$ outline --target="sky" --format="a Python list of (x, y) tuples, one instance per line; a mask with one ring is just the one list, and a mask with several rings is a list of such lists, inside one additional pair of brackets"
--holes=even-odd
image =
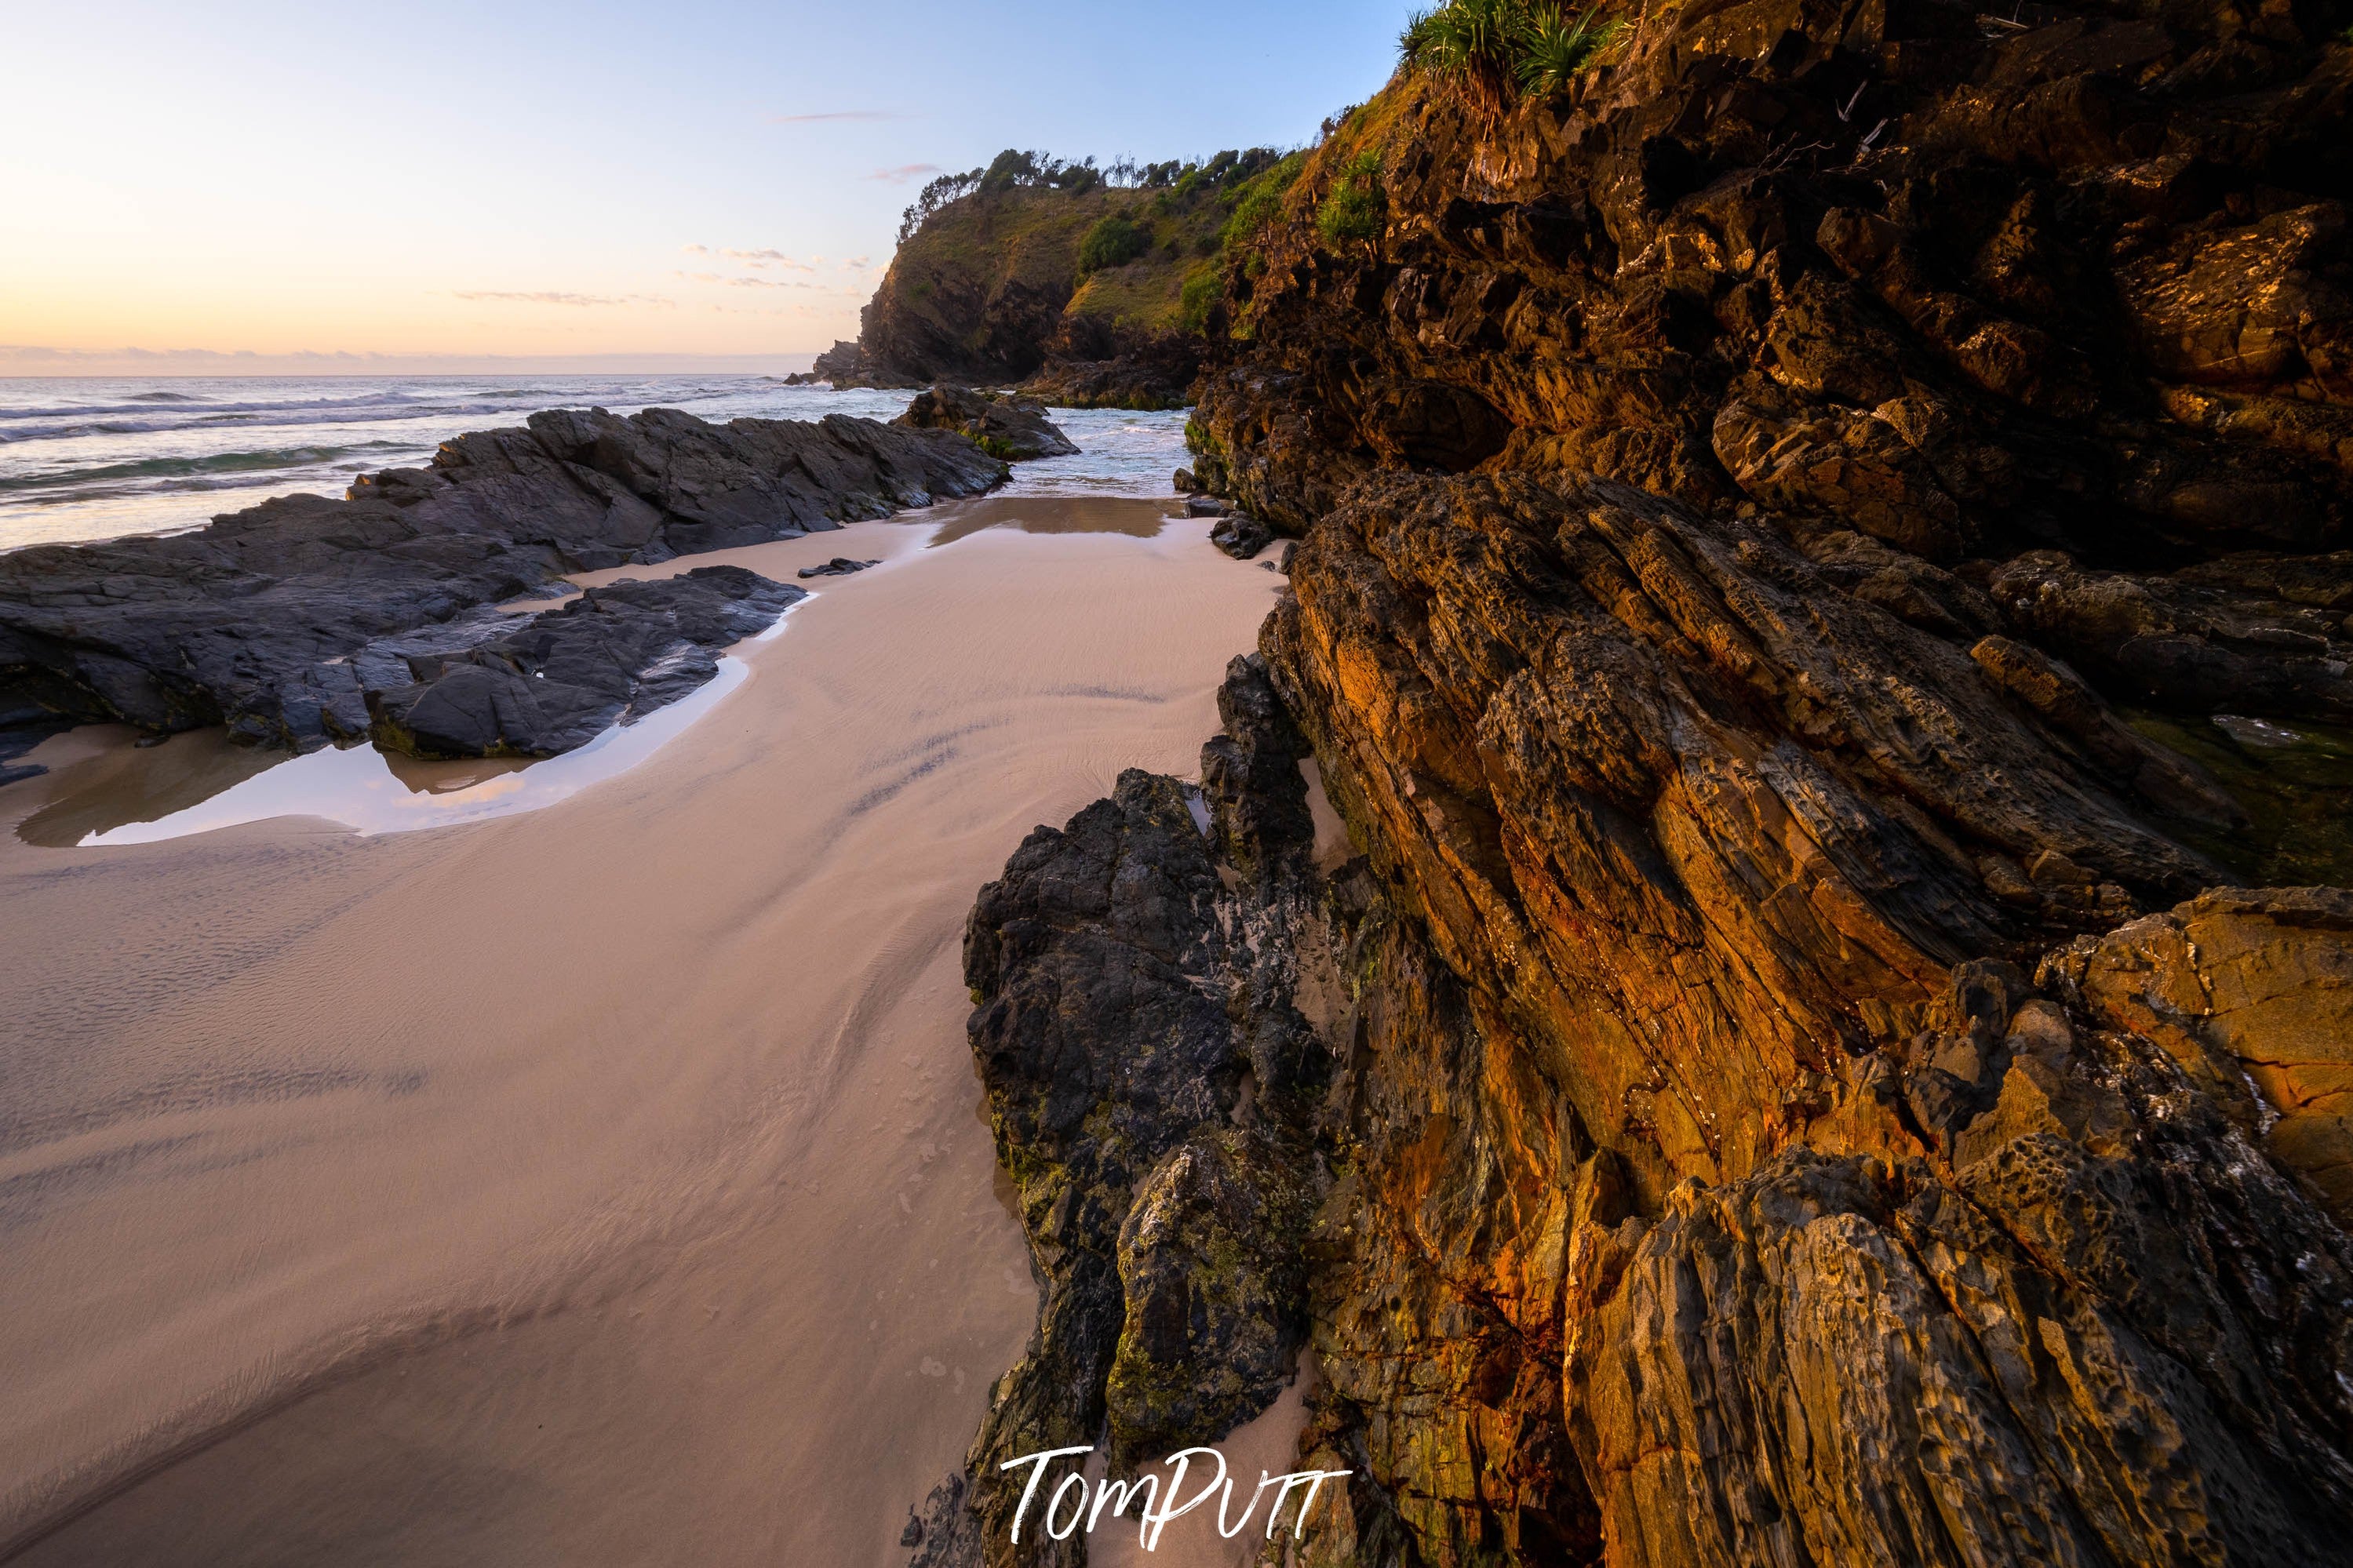
[(452, 369), (489, 355), (617, 368), (687, 368), (804, 355), (857, 332), (857, 312), (888, 263), (900, 212), (934, 172), (974, 168), (1007, 146), (1148, 161), (1311, 141), (1324, 116), (1372, 95), (1389, 76), (1406, 4), (1307, 0), (778, 3), (284, 5), (256, 0), (86, 0), (73, 6), (0, 0), (0, 375), (371, 367), (378, 355)]

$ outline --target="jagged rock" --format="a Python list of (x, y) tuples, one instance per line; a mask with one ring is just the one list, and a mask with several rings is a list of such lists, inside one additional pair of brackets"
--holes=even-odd
[(836, 556), (820, 565), (800, 569), (797, 574), (799, 578), (808, 579), (851, 574), (872, 567), (880, 563), (876, 561), (859, 561)]
[(2250, 552), (2161, 576), (2085, 569), (2061, 552), (2038, 551), (2005, 563), (1991, 575), (1988, 589), (2011, 623), (2046, 640), (2124, 695), (2195, 714), (2222, 710), (2260, 715), (2353, 717), (2353, 646), (2341, 607), (2353, 605), (2353, 556), (2343, 553), (2284, 561)]
[(1022, 391), (1060, 407), (1125, 409), (1142, 411), (1180, 409), (1190, 404), (1188, 389), (1198, 372), (1202, 346), (1198, 340), (1172, 334), (1113, 356), (1092, 358), (1051, 357), (1022, 384)]
[(2051, 961), (2052, 974), (2073, 986), (2106, 1026), (2154, 1040), (2283, 1165), (2305, 1177), (2340, 1223), (2353, 1222), (2353, 894), (2338, 889), (2220, 890), (2119, 928), (2103, 938), (2084, 938)]
[[(1189, 437), (1203, 485), (1300, 542), (1261, 650), (1361, 859), (1275, 898), (1295, 975), (1333, 981), (1297, 1059), (1328, 1063), (1327, 1094), (1308, 1112), (1321, 1201), (1304, 1248), (1321, 1394), (1302, 1452), (1356, 1472), (1348, 1509), (1277, 1557), (1317, 1565), (2353, 1562), (2353, 1252), (2346, 1235), (2344, 894), (2227, 886), (2294, 837), (2314, 880), (2353, 878), (2340, 827), (2353, 794), (2327, 726), (2348, 718), (2353, 260), (2353, 58), (2336, 14), (2191, 0), (2157, 18), (2057, 5), (1984, 18), (1912, 0), (1875, 5), (1746, 1), (1632, 15), (1615, 51), (1559, 91), (1499, 110), (1413, 70), (1332, 130), (1224, 300), (1231, 343), (1204, 374)], [(1380, 233), (1333, 241), (1318, 209), (1376, 168)], [(2225, 749), (2298, 760), (2302, 816)], [(1239, 921), (1265, 886), (1235, 861), (1226, 879)]]
[(952, 1473), (936, 1485), (920, 1509), (912, 1509), (899, 1544), (913, 1551), (907, 1568), (979, 1568), (983, 1562), (979, 1521), (968, 1508), (969, 1486), (962, 1473)]
[(919, 387), (924, 383), (871, 358), (858, 341), (837, 341), (831, 348), (816, 357), (811, 372), (797, 384), (826, 383), (838, 391), (862, 388), (897, 390)]
[(454, 654), (512, 626), (491, 606), (522, 596), (569, 592), (562, 575), (786, 538), (988, 489), (1006, 479), (1007, 467), (952, 433), (903, 430), (837, 415), (815, 423), (742, 419), (719, 426), (669, 409), (619, 418), (599, 410), (535, 414), (527, 427), (470, 434), (445, 444), (427, 468), (388, 470), (358, 479), (346, 501), (301, 495), (274, 499), (181, 536), (26, 548), (0, 558), (0, 737), (68, 722), (116, 721), (163, 733), (225, 722), (240, 741), (301, 751), (370, 734), (369, 693), (411, 685), (410, 657)]
[(380, 749), (428, 758), (551, 756), (583, 745), (614, 722), (629, 723), (686, 695), (717, 674), (717, 652), (767, 627), (805, 593), (734, 566), (711, 566), (652, 583), (627, 580), (590, 590), (558, 610), (537, 614), (513, 629), (451, 654), (422, 653), (406, 658), (413, 684), (367, 691), (372, 737)]
[[(1964, 1199), (1919, 1165), (1794, 1151), (1739, 1184), (1677, 1188), (1658, 1220), (1579, 1229), (1568, 1300), (1567, 1395), (1614, 1559), (1666, 1563), (1790, 1561), (1941, 1564), (2343, 1561), (2337, 1530), (2352, 1474), (2327, 1437), (2337, 1400), (2249, 1403), (2243, 1377), (2263, 1373), (2280, 1390), (2289, 1364), (2258, 1348), (2278, 1331), (2320, 1336), (2330, 1365), (2344, 1355), (2320, 1300), (2350, 1281), (2340, 1238), (2301, 1214), (2276, 1178), (2168, 1180), (2152, 1163), (2093, 1156), (2052, 1128), (2021, 1135)], [(2278, 1257), (2264, 1281), (2286, 1293), (2249, 1310), (2215, 1288), (2180, 1241), (2274, 1215), (2301, 1240), (2320, 1242), (2306, 1276)], [(2040, 1204), (2057, 1225), (2015, 1231), (2017, 1201)], [(2187, 1200), (2205, 1209), (2187, 1223), (2167, 1205)], [(2254, 1201), (2252, 1215), (2221, 1206), (2240, 1197)]]
[(1116, 1257), (1124, 1311), (1105, 1387), (1113, 1472), (1123, 1473), (1211, 1434), (1222, 1435), (1265, 1408), (1288, 1381), (1304, 1331), (1303, 1229), (1310, 1204), (1309, 1184), (1262, 1131), (1228, 1127), (1203, 1130), (1161, 1159), (1139, 1184), (1118, 1237)]
[[(1061, 830), (1037, 829), (981, 895), (966, 929), (965, 972), (977, 1005), (968, 1027), (1003, 1164), (1014, 1174), (1026, 1237), (1044, 1289), (1039, 1325), (1021, 1361), (1000, 1381), (968, 1466), (988, 1563), (1010, 1565), (1009, 1521), (1019, 1492), (1004, 1485), (997, 1463), (1039, 1449), (1092, 1443), (1107, 1426), (1116, 1464), (1216, 1438), (1264, 1409), (1281, 1389), (1303, 1330), (1305, 1155), (1329, 1060), (1297, 1006), (1290, 926), (1311, 921), (1314, 829), (1297, 763), (1301, 741), (1273, 700), (1259, 661), (1237, 659), (1219, 697), (1229, 731), (1204, 751), (1205, 794), (1136, 770)], [(1048, 1547), (1021, 1563), (1067, 1562), (1069, 1548)]]
[(1273, 540), (1273, 531), (1267, 524), (1245, 513), (1234, 512), (1224, 515), (1211, 530), (1210, 541), (1219, 549), (1239, 561), (1249, 561)]
[(1011, 462), (1075, 454), (1080, 449), (1046, 418), (1045, 405), (1033, 397), (937, 384), (917, 395), (896, 424), (912, 428), (955, 430), (970, 437), (991, 455)]

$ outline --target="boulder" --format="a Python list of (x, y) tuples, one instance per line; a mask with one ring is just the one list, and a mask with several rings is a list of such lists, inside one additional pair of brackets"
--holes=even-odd
[(937, 384), (917, 395), (896, 424), (914, 429), (956, 431), (968, 437), (992, 456), (1011, 462), (1076, 454), (1080, 449), (1047, 419), (1044, 404), (1018, 393), (998, 393)]
[(1239, 561), (1249, 561), (1274, 539), (1273, 530), (1260, 520), (1242, 512), (1231, 512), (1222, 517), (1210, 532), (1210, 540), (1218, 548)]

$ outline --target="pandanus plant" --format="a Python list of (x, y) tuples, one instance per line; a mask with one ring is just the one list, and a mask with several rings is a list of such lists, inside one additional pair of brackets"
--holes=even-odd
[(1400, 39), (1401, 53), (1408, 67), (1453, 83), (1478, 106), (1500, 113), (1523, 96), (1546, 97), (1566, 89), (1615, 37), (1620, 24), (1599, 17), (1597, 3), (1573, 10), (1554, 0), (1448, 0), (1447, 4), (1414, 16)]

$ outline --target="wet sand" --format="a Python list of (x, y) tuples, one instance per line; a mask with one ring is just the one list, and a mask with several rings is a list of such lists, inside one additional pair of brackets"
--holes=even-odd
[[(1158, 502), (1000, 501), (721, 555), (779, 576), (839, 553), (887, 564), (817, 588), (775, 638), (738, 647), (749, 678), (646, 761), (544, 808), (425, 831), (362, 835), (325, 820), (281, 817), (123, 848), (26, 844), (18, 824), (47, 812), (47, 845), (174, 809), (247, 761), (196, 735), (143, 752), (88, 731), (53, 742), (42, 760), (87, 759), (0, 795), (0, 1539), (37, 1564), (896, 1563), (905, 1509), (955, 1464), (1034, 1314), (1035, 1289), (998, 1182), (965, 1045), (958, 943), (971, 897), (1034, 824), (1060, 822), (1134, 764), (1191, 775), (1227, 658), (1249, 647), (1281, 579), (1205, 546), (1206, 521), (1154, 522)], [(936, 527), (1019, 518), (925, 549)]]

